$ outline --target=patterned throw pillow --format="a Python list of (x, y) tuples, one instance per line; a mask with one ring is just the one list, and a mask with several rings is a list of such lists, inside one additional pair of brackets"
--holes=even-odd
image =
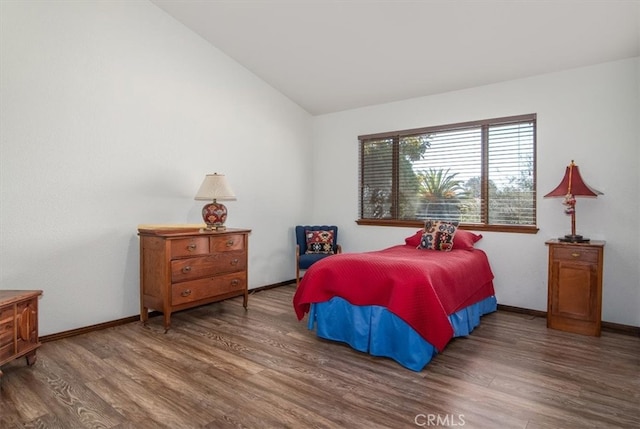
[(434, 220), (426, 220), (424, 231), (418, 248), (422, 249), (444, 251), (450, 251), (453, 247), (453, 240), (458, 226), (458, 222), (453, 222)]
[(333, 231), (321, 230), (316, 231), (312, 230), (305, 230), (306, 241), (307, 247), (306, 254), (320, 253), (327, 254), (334, 254), (333, 247)]
[[(453, 242), (453, 249), (474, 250), (474, 244), (484, 237), (480, 234), (476, 234), (472, 232), (458, 228), (455, 234)], [(425, 229), (420, 229), (413, 235), (405, 238), (405, 244), (412, 247), (419, 247)]]

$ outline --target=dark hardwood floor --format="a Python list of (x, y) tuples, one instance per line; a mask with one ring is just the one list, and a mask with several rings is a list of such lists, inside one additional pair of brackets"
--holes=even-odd
[(392, 428), (437, 427), (551, 429), (555, 428), (640, 428), (640, 338), (606, 331), (599, 338), (548, 330), (543, 318), (501, 311), (486, 316), (470, 337), (455, 339), (422, 372), (413, 372), (388, 359), (374, 357), (354, 351), (346, 345), (320, 340), (295, 318), (291, 303), (295, 285), (264, 290), (251, 295), (247, 313), (242, 307), (242, 297), (177, 313), (172, 318), (172, 329), (164, 335), (161, 318), (151, 318), (147, 328), (136, 322), (46, 343), (38, 350), (38, 362), (29, 368), (22, 358), (3, 366), (0, 395), (0, 428), (279, 428)]

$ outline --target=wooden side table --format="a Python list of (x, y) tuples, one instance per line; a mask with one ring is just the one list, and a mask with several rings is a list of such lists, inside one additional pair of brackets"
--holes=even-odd
[[(0, 290), (0, 366), (14, 359), (26, 356), (27, 365), (32, 366), (36, 361), (36, 350), (40, 345), (38, 334), (38, 298), (42, 294), (42, 290)], [(3, 373), (0, 369), (0, 378)]]
[(549, 248), (548, 279), (548, 297), (547, 326), (550, 328), (600, 337), (601, 327), (602, 288), (604, 241), (592, 241), (584, 243), (569, 243), (556, 240), (550, 240), (546, 242)]

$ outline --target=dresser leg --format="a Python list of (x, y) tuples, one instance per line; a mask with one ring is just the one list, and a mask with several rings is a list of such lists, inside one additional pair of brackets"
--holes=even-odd
[(167, 311), (163, 316), (164, 316), (164, 320), (165, 334), (167, 333), (170, 327), (170, 321), (171, 313)]
[(35, 364), (37, 360), (36, 351), (33, 351), (33, 352), (26, 355), (26, 361), (28, 366), (31, 366)]
[(148, 308), (143, 306), (141, 306), (140, 316), (140, 320), (144, 323), (142, 324), (146, 326), (148, 319)]

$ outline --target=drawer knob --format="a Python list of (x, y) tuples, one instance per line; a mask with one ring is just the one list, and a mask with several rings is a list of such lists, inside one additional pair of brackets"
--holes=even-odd
[(234, 245), (234, 241), (233, 239), (229, 239), (228, 241), (227, 239), (226, 246), (228, 247), (232, 247)]
[(580, 253), (576, 252), (575, 252), (570, 255), (575, 258), (576, 258), (580, 256)]
[(193, 243), (192, 243), (188, 245), (187, 248), (188, 251), (194, 251), (196, 249), (197, 245)]
[(180, 295), (183, 297), (186, 297), (190, 295), (192, 291), (189, 289), (185, 289), (187, 290), (182, 291)]
[(232, 260), (231, 260), (230, 264), (233, 266), (238, 265), (239, 261), (240, 260), (236, 258)]
[(182, 269), (183, 273), (187, 273), (191, 271), (192, 270), (191, 266), (186, 266)]
[(235, 279), (234, 278), (231, 282), (232, 287), (233, 286), (237, 286), (239, 284), (239, 280)]

